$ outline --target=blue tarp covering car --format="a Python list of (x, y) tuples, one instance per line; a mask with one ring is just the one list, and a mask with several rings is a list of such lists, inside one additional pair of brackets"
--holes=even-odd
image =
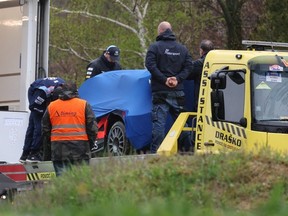
[(116, 110), (120, 110), (125, 112), (124, 120), (126, 131), (126, 136), (134, 148), (138, 150), (150, 144), (152, 135), (151, 106), (152, 108), (151, 100), (150, 73), (144, 69), (137, 70), (121, 70), (106, 72), (86, 80), (79, 88), (79, 93), (80, 97), (88, 101), (92, 108), (97, 118), (98, 118)]

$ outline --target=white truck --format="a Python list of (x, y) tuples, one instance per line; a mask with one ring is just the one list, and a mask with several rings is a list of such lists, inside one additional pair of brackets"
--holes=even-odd
[(0, 161), (10, 163), (17, 162), (22, 152), (29, 114), (28, 106), (27, 93), (29, 86), (34, 80), (48, 75), (48, 59), (49, 37), (49, 0), (0, 0), (0, 91), (0, 129), (1, 133), (0, 152)]

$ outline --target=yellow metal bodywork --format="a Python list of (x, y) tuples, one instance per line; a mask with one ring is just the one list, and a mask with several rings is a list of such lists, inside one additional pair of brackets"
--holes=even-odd
[(172, 126), (167, 134), (165, 138), (160, 146), (157, 151), (157, 154), (169, 156), (177, 153), (178, 151), (178, 143), (177, 141), (182, 131), (187, 130), (192, 130), (192, 128), (186, 127), (185, 126), (186, 123), (190, 115), (191, 116), (196, 116), (197, 113), (193, 112), (183, 112), (185, 113), (181, 113)]
[[(197, 113), (181, 113), (169, 131), (159, 148), (156, 154), (165, 155), (170, 155), (177, 154), (178, 138), (180, 134), (183, 130), (188, 130), (195, 131), (195, 153), (214, 153), (238, 150), (242, 150), (251, 152), (255, 152), (267, 147), (275, 151), (282, 153), (288, 153), (288, 134), (282, 133), (275, 133), (256, 131), (251, 130), (251, 116), (251, 92), (253, 91), (250, 84), (251, 74), (248, 64), (249, 60), (260, 56), (274, 56), (276, 55), (288, 57), (288, 52), (253, 51), (241, 50), (237, 51), (219, 50), (215, 50), (209, 52), (204, 63), (200, 87)], [(247, 126), (245, 127), (231, 122), (217, 121), (212, 121), (210, 94), (211, 90), (209, 76), (217, 70), (225, 66), (229, 66), (229, 69), (246, 69), (245, 80), (245, 89), (243, 113), (244, 116), (247, 121)], [(189, 116), (196, 115), (197, 117), (197, 123), (195, 128), (186, 128), (185, 124)], [(231, 106), (237, 106), (237, 104), (231, 104)]]

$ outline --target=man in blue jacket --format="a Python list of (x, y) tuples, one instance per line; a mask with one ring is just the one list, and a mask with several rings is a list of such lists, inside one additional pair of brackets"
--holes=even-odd
[(29, 119), (28, 125), (24, 141), (23, 152), (19, 160), (20, 162), (31, 161), (42, 161), (42, 155), (40, 154), (42, 146), (41, 125), (41, 121), (44, 113), (47, 107), (51, 101), (58, 98), (57, 94), (53, 90), (62, 85), (65, 81), (58, 77), (48, 77), (46, 78), (41, 78), (34, 81), (30, 86), (28, 90), (28, 97), (30, 114)]
[[(165, 127), (168, 114), (169, 112), (174, 121), (183, 110), (184, 112), (185, 98), (183, 82), (188, 76), (192, 70), (192, 58), (187, 48), (183, 45), (176, 41), (176, 37), (172, 31), (171, 23), (165, 21), (158, 24), (158, 35), (155, 42), (151, 44), (147, 52), (145, 64), (151, 75), (152, 101), (153, 106), (152, 109), (152, 122), (153, 120), (151, 153), (156, 153), (165, 136)], [(191, 149), (191, 140), (189, 132), (183, 132), (179, 141), (180, 144), (179, 149), (183, 151), (187, 151)]]

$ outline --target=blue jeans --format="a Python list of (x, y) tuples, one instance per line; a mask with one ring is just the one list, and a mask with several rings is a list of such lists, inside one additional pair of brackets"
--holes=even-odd
[[(176, 120), (180, 113), (184, 111), (185, 99), (185, 95), (183, 91), (175, 91), (171, 92), (154, 92), (152, 95), (152, 105), (153, 103), (152, 112), (152, 136), (151, 153), (156, 153), (160, 145), (164, 139), (166, 135), (166, 128), (165, 128), (168, 115), (169, 114), (171, 115), (173, 122)], [(178, 140), (179, 145), (178, 148), (182, 151), (188, 151), (192, 146), (191, 138), (191, 134), (188, 130), (181, 133), (181, 134)]]
[(42, 146), (41, 126), (42, 115), (35, 111), (31, 111), (29, 118), (28, 126), (26, 132), (24, 143), (23, 151), (39, 151)]

